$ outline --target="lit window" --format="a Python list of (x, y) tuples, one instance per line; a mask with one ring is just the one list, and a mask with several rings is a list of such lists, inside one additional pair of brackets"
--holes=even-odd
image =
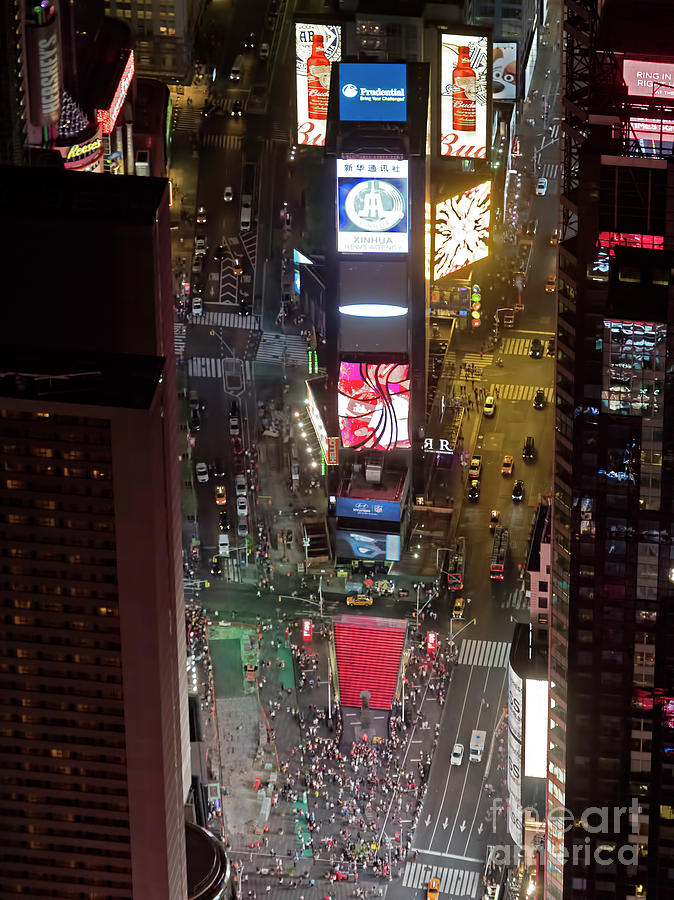
[(8, 479), (5, 484), (7, 489), (12, 490), (25, 490), (26, 484), (25, 482), (13, 479)]

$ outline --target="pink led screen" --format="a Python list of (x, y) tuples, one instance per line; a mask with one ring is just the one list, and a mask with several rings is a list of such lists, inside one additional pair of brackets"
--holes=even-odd
[(343, 447), (358, 450), (391, 450), (397, 448), (409, 448), (408, 420), (410, 396), (409, 365), (396, 363), (372, 364), (341, 362), (338, 387), (338, 409), (340, 433)]

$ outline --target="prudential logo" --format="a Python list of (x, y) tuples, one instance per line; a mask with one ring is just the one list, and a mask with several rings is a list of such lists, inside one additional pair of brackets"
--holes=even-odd
[(342, 88), (342, 92), (343, 96), (349, 99), (352, 99), (358, 96), (358, 88), (355, 84), (351, 83), (346, 83)]

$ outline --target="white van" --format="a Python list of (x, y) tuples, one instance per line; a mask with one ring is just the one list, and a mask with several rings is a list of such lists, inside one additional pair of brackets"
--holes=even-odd
[(241, 231), (247, 231), (251, 229), (252, 208), (250, 203), (251, 199), (250, 195), (245, 195), (242, 197), (240, 218), (240, 227)]
[(230, 73), (230, 80), (235, 81), (239, 81), (241, 77), (242, 70), (244, 58), (242, 54), (238, 54), (233, 62), (232, 67)]

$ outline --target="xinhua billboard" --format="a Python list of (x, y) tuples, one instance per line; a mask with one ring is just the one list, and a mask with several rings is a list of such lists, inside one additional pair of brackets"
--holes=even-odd
[(486, 36), (477, 34), (459, 34), (440, 32), (440, 155), (462, 158), (486, 158), (488, 143), (488, 63), (489, 41)]
[(386, 159), (337, 159), (337, 187), (338, 251), (350, 253), (407, 253), (408, 247), (408, 160)]

